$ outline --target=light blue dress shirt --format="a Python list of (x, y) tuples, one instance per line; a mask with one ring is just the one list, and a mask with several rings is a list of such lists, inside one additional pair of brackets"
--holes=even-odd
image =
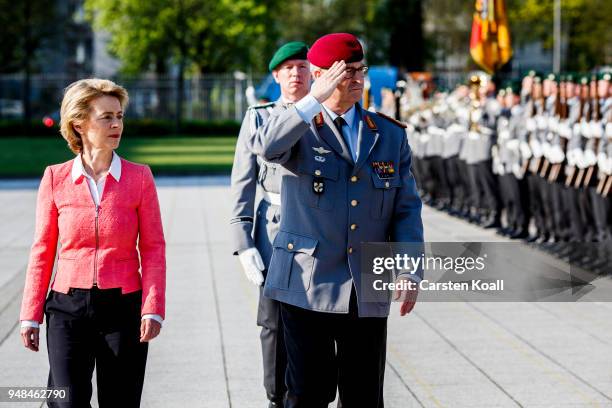
[(346, 143), (351, 153), (353, 160), (356, 162), (359, 155), (358, 132), (358, 123), (356, 115), (356, 109), (354, 105), (346, 112), (342, 115), (338, 115), (326, 107), (325, 105), (319, 104), (317, 100), (311, 95), (307, 95), (295, 104), (295, 108), (300, 116), (305, 122), (310, 123), (315, 116), (321, 111), (321, 105), (323, 108), (333, 121), (339, 116), (341, 116), (347, 124), (342, 126), (342, 134)]

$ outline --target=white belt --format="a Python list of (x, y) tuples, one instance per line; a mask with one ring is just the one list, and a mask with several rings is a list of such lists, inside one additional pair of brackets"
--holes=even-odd
[(263, 198), (264, 200), (273, 205), (280, 206), (281, 204), (281, 195), (277, 193), (273, 193), (265, 191), (264, 190)]

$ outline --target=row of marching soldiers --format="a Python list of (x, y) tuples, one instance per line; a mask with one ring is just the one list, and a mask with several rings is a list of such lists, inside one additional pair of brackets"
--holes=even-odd
[[(609, 71), (583, 77), (573, 74), (544, 76), (532, 71), (519, 83), (512, 83), (497, 92), (494, 83), (484, 75), (472, 76), (469, 86), (461, 85), (449, 94), (439, 94), (416, 111), (402, 112), (409, 123), (408, 135), (414, 158), (413, 168), (424, 202), (487, 228), (496, 228), (500, 234), (537, 243), (570, 258), (574, 262), (592, 269), (605, 261), (600, 255), (611, 253), (612, 243), (612, 221), (610, 201), (612, 194), (612, 94)], [(586, 242), (598, 245), (577, 245)]]

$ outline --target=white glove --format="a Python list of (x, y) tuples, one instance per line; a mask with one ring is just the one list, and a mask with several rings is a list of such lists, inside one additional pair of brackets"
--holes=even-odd
[(527, 131), (532, 132), (536, 130), (536, 128), (537, 128), (535, 119), (531, 117), (526, 119), (526, 127)]
[(547, 118), (541, 115), (537, 115), (539, 116), (536, 116), (536, 120), (537, 128), (540, 130), (546, 130), (547, 128), (548, 122)]
[(548, 127), (549, 131), (553, 132), (557, 132), (559, 124), (559, 122), (558, 117), (554, 116), (552, 116), (548, 118)]
[(578, 154), (581, 154), (581, 150), (579, 149), (573, 149), (569, 151), (568, 150), (566, 157), (567, 157), (567, 161), (569, 166), (575, 166), (577, 162), (577, 158)]
[(522, 179), (524, 175), (524, 173), (522, 167), (517, 163), (516, 163), (512, 165), (512, 172), (515, 176), (518, 179)]
[(504, 139), (509, 139), (510, 137), (510, 132), (506, 129), (502, 129), (504, 130), (500, 130), (498, 134), (498, 138), (503, 140)]
[(608, 159), (605, 153), (599, 153), (597, 156), (597, 163), (599, 170), (606, 174), (609, 174), (607, 170)]
[(552, 163), (562, 163), (565, 157), (565, 155), (563, 151), (559, 145), (553, 145), (550, 151), (550, 157), (549, 161)]
[(520, 142), (520, 146), (521, 156), (526, 159), (530, 158), (532, 157), (532, 153), (531, 148), (530, 148), (528, 143), (524, 142)]
[(580, 124), (581, 132), (582, 136), (586, 138), (591, 138), (592, 134), (591, 133), (591, 128), (589, 122), (585, 121), (587, 120), (582, 120)]
[(530, 147), (534, 157), (539, 159), (542, 155), (542, 148), (540, 142), (537, 140), (533, 139), (529, 141), (529, 147)]
[(564, 121), (559, 124), (558, 128), (558, 132), (560, 136), (565, 138), (568, 139), (571, 137), (572, 133), (571, 129), (567, 122), (568, 121)]
[(265, 268), (263, 261), (259, 252), (256, 248), (252, 247), (239, 252), (238, 256), (244, 272), (248, 280), (257, 286), (261, 286), (264, 281), (263, 273), (262, 272)]
[(585, 167), (588, 167), (594, 165), (597, 161), (597, 159), (593, 151), (589, 149), (584, 152), (584, 161), (586, 165)]
[(611, 123), (607, 123), (605, 127), (605, 133), (606, 137), (611, 138), (612, 138), (612, 121)]
[(520, 144), (519, 140), (517, 139), (513, 139), (506, 142), (506, 148), (511, 151), (516, 152), (518, 152)]
[(601, 122), (597, 122), (594, 121), (590, 122), (590, 131), (592, 136), (596, 138), (601, 138), (603, 134), (603, 126)]
[(584, 153), (581, 149), (574, 149), (576, 150), (575, 155), (576, 153), (575, 160), (576, 166), (581, 169), (585, 169), (588, 165), (585, 160)]

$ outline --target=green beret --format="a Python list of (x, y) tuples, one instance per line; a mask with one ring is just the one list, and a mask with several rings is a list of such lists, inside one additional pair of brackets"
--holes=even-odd
[(612, 74), (609, 72), (601, 72), (598, 77), (599, 80), (608, 81), (610, 81), (612, 78)]
[(279, 48), (273, 56), (269, 63), (269, 71), (273, 71), (276, 67), (285, 61), (291, 59), (295, 59), (306, 60), (307, 56), (308, 48), (306, 44), (302, 42), (289, 42)]
[(574, 83), (576, 78), (576, 75), (574, 74), (575, 73), (569, 72), (565, 74), (565, 78), (566, 82)]
[(557, 79), (557, 75), (554, 73), (550, 73), (548, 74), (546, 79), (550, 80), (551, 81), (556, 81)]

